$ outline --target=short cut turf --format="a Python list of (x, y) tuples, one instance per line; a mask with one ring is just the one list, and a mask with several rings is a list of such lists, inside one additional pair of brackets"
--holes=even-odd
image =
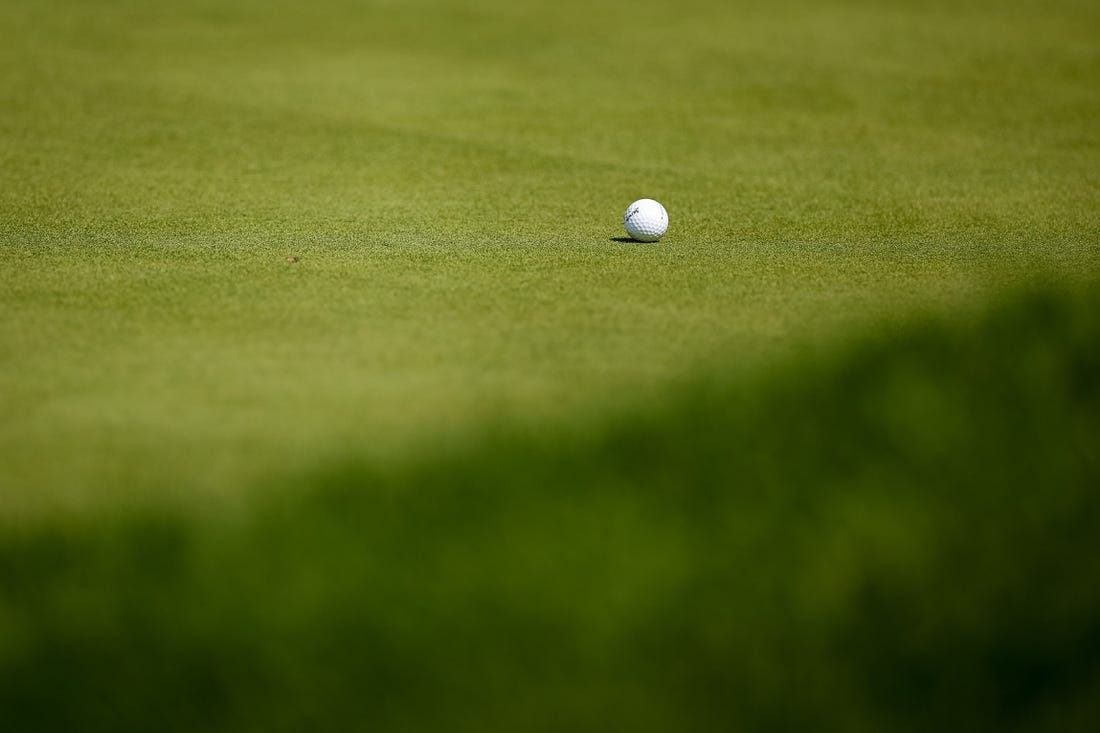
[[(1100, 4), (1084, 0), (769, 0), (531, 0), (165, 0), (0, 0), (0, 726), (20, 731), (609, 730), (1094, 731), (1100, 715), (1097, 543), (1100, 204)], [(642, 196), (663, 202), (672, 223), (659, 245), (623, 242), (622, 210)]]

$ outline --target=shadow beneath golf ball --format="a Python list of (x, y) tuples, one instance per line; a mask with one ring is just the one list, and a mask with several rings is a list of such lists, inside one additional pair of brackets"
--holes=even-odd
[(638, 241), (630, 237), (620, 236), (615, 237), (610, 237), (608, 241), (622, 243), (646, 244)]

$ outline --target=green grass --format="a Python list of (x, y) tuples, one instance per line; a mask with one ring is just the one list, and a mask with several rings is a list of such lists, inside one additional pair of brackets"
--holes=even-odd
[(598, 435), (499, 433), (479, 449), (389, 474), (362, 462), (338, 463), (294, 479), (244, 518), (201, 519), (161, 513), (92, 522), (62, 521), (0, 537), (0, 707), (16, 730), (227, 730), (806, 730), (1088, 731), (1100, 717), (1100, 567), (1095, 562), (1100, 502), (1100, 297), (1043, 292), (1007, 302), (976, 324), (924, 323), (888, 341), (731, 386), (723, 373), (676, 392), (675, 399), (607, 420)]
[[(360, 719), (392, 728), (533, 729), (544, 709), (579, 728), (803, 728), (815, 717), (844, 729), (995, 726), (1060, 730), (1089, 718), (1096, 677), (1089, 539), (1075, 522), (1094, 517), (1095, 345), (1100, 236), (1100, 6), (1083, 0), (985, 2), (498, 0), (267, 1), (0, 0), (0, 686), (30, 728), (148, 729), (161, 703), (188, 729), (356, 728), (351, 682), (360, 672), (391, 700)], [(643, 195), (663, 201), (672, 217), (669, 234), (656, 246), (620, 242), (622, 210)], [(885, 643), (892, 623), (914, 625), (914, 635)], [(149, 654), (163, 654), (163, 674), (143, 675)], [(345, 572), (380, 574), (341, 591)], [(690, 507), (659, 498), (680, 483)], [(805, 704), (783, 705), (792, 689), (806, 690)], [(710, 612), (745, 607), (744, 620)], [(92, 674), (118, 663), (116, 679)]]
[[(828, 343), (889, 328), (915, 311), (977, 308), (990, 293), (1035, 277), (1090, 278), (1098, 262), (1097, 14), (1092, 4), (830, 4), (490, 3), (35, 3), (1, 3), (0, 234), (3, 243), (0, 393), (4, 410), (0, 504), (5, 513), (32, 516), (131, 502), (234, 502), (259, 479), (351, 454), (405, 460), (500, 417), (571, 422), (653, 395), (710, 359), (763, 368), (805, 340)], [(655, 248), (616, 242), (625, 205), (644, 194), (664, 201), (673, 220), (669, 236)]]

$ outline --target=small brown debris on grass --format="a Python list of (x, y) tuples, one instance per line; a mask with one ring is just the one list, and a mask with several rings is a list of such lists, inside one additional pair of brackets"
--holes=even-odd
[(300, 257), (296, 256), (289, 256), (286, 258), (288, 263), (297, 263), (300, 261)]

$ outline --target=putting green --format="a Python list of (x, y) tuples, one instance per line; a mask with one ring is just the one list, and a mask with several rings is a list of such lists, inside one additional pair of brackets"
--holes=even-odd
[[(1093, 731), (1100, 716), (1100, 540), (1100, 381), (1100, 6), (1093, 0), (767, 0), (530, 0), (222, 0), (0, 0), (0, 709), (6, 731), (575, 731), (844, 730)], [(622, 210), (641, 196), (663, 202), (672, 226), (658, 245), (623, 240)]]
[[(0, 431), (0, 506), (5, 514), (65, 511), (121, 500), (233, 501), (265, 478), (348, 455), (407, 460), (476, 435), (487, 422), (579, 424), (610, 409), (650, 400), (706, 363), (763, 369), (797, 349), (882, 333), (918, 311), (979, 309), (988, 296), (1033, 279), (1091, 279), (1098, 265), (1097, 11), (1090, 3), (865, 3), (555, 2), (551, 3), (345, 2), (34, 3), (5, 0), (0, 5), (0, 231), (5, 261), (0, 273), (0, 399), (7, 417)], [(623, 207), (642, 195), (663, 200), (673, 220), (667, 239), (653, 247), (619, 241)]]

